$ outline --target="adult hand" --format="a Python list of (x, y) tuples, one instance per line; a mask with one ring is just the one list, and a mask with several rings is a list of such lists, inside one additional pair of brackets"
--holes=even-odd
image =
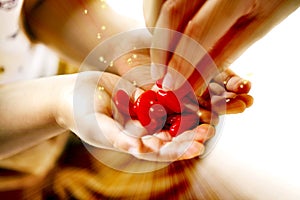
[[(85, 108), (74, 113), (76, 124), (72, 130), (81, 138), (88, 143), (96, 147), (112, 149), (133, 154), (142, 159), (151, 160), (166, 161), (180, 159), (187, 159), (197, 156), (203, 152), (204, 148), (203, 143), (214, 134), (214, 129), (212, 125), (217, 125), (218, 113), (225, 113), (226, 107), (218, 110), (216, 113), (208, 108), (202, 108), (204, 114), (200, 120), (203, 124), (193, 130), (188, 131), (175, 138), (172, 138), (164, 132), (158, 133), (152, 136), (144, 137), (145, 131), (138, 123), (130, 121), (128, 124), (117, 123), (112, 117), (112, 105), (110, 101), (112, 94), (117, 82), (119, 82), (120, 77), (106, 73), (98, 74), (95, 72), (86, 72), (81, 74), (77, 80), (81, 84), (77, 84), (78, 89), (74, 95), (75, 101), (75, 105), (79, 108)], [(131, 53), (125, 55), (114, 61), (114, 65), (120, 75), (126, 75), (127, 72), (144, 63), (150, 62), (149, 51), (136, 50)], [(223, 87), (223, 82), (231, 79), (233, 73), (226, 73), (217, 80), (211, 83)], [(234, 110), (231, 112), (242, 112), (248, 104), (242, 99), (235, 98), (236, 102), (241, 103), (242, 106), (227, 107)], [(238, 96), (242, 92), (235, 90), (241, 82), (237, 81), (229, 84), (233, 88), (227, 88), (226, 92), (230, 91), (235, 93)], [(247, 97), (251, 85), (247, 84), (248, 89), (243, 91)], [(126, 79), (133, 82), (138, 76), (133, 76), (129, 79), (127, 75)], [(223, 94), (216, 92), (212, 89), (214, 96), (223, 95)], [(92, 103), (95, 99), (96, 108), (100, 109), (96, 112)], [(97, 94), (94, 94), (95, 88), (97, 88)], [(205, 101), (211, 101), (209, 96)], [(89, 110), (84, 107), (89, 104)], [(183, 152), (184, 147), (189, 150)], [(96, 98), (100, 96), (102, 100)], [(143, 79), (147, 79), (143, 75)], [(231, 100), (229, 103), (235, 102)]]
[[(267, 0), (250, 0), (242, 1), (236, 0), (232, 1), (218, 0), (212, 0), (208, 1), (202, 0), (198, 1), (178, 0), (166, 0), (156, 5), (152, 3), (152, 5), (144, 9), (148, 27), (155, 26), (153, 33), (153, 46), (158, 46), (176, 53), (180, 53), (181, 56), (164, 51), (153, 49), (151, 53), (152, 60), (154, 64), (152, 72), (155, 79), (161, 79), (171, 67), (176, 70), (187, 79), (193, 73), (194, 67), (206, 56), (204, 52), (208, 52), (213, 59), (218, 69), (222, 71), (232, 63), (243, 51), (257, 40), (263, 36), (274, 26), (299, 7), (300, 1), (290, 1), (276, 0), (271, 2)], [(203, 77), (199, 79), (195, 89), (203, 93), (203, 86), (213, 78), (218, 73), (216, 70), (210, 71), (207, 69), (200, 72)], [(164, 80), (163, 85), (172, 89), (177, 88), (182, 84), (182, 80), (171, 73)], [(185, 38), (190, 38), (200, 44), (206, 51), (198, 52), (190, 45), (192, 42)], [(194, 58), (192, 63), (187, 62), (183, 59), (192, 54)], [(182, 33), (187, 37), (178, 37), (177, 31)], [(144, 1), (146, 6), (152, 2)], [(153, 17), (148, 13), (154, 13)], [(169, 29), (175, 31), (164, 31)], [(159, 12), (159, 16), (154, 14)], [(165, 66), (169, 67), (167, 71)]]
[[(207, 116), (203, 117), (208, 119), (216, 115), (228, 113), (227, 114), (241, 113), (247, 108), (251, 106), (253, 102), (253, 98), (249, 94), (251, 87), (251, 82), (241, 77), (231, 70), (227, 68), (222, 72), (216, 76), (209, 82), (204, 94), (198, 96), (198, 100), (201, 107), (206, 110)], [(131, 72), (137, 67), (144, 66), (150, 66), (151, 61), (150, 57), (150, 53), (148, 49), (143, 50), (135, 50), (118, 58), (114, 63), (119, 75), (130, 81), (135, 82), (142, 75), (136, 75), (126, 76)], [(144, 74), (149, 78), (141, 78), (147, 80), (151, 80), (151, 78), (148, 73)], [(206, 124), (211, 122), (205, 121)], [(212, 120), (214, 123), (217, 120)], [(156, 82), (153, 80), (152, 78), (152, 82)], [(212, 107), (214, 109), (212, 112)], [(213, 125), (217, 125), (213, 123)]]
[[(70, 87), (69, 90), (65, 90), (62, 100), (63, 103), (59, 106), (57, 118), (61, 126), (70, 129), (85, 142), (95, 147), (119, 151), (131, 154), (141, 159), (157, 161), (173, 161), (183, 159), (189, 159), (201, 155), (204, 151), (204, 142), (214, 135), (214, 128), (208, 124), (203, 124), (193, 130), (187, 131), (176, 137), (172, 138), (166, 137), (164, 132), (146, 136), (147, 132), (137, 120), (130, 120), (125, 124), (118, 120), (118, 115), (111, 100), (113, 94), (113, 90), (121, 83), (123, 88), (130, 87), (134, 88), (131, 83), (124, 80), (120, 81), (120, 77), (109, 73), (93, 72), (80, 72), (73, 81), (76, 81), (75, 87)], [(137, 92), (143, 92), (137, 89)]]

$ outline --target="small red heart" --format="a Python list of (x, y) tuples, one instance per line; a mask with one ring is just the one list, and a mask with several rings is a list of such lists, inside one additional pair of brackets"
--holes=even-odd
[[(195, 127), (199, 124), (199, 117), (196, 112), (187, 108), (184, 108), (183, 103), (181, 104), (177, 97), (178, 95), (171, 91), (167, 91), (159, 90), (155, 92), (151, 90), (146, 91), (138, 97), (138, 99), (133, 103), (129, 96), (126, 92), (122, 90), (118, 90), (114, 97), (114, 101), (118, 110), (125, 117), (125, 121), (130, 119), (130, 117), (133, 118), (138, 119), (148, 132), (149, 134), (153, 134), (162, 130), (163, 129), (169, 131), (170, 135), (174, 137), (178, 135), (187, 130), (191, 129)], [(190, 96), (186, 95), (181, 101), (191, 105), (194, 102)]]
[(162, 119), (159, 119), (151, 118), (151, 120), (149, 124), (143, 127), (147, 128), (146, 129), (148, 133), (149, 134), (153, 134), (158, 132), (162, 130), (164, 126), (164, 122), (166, 122)]
[(160, 103), (166, 108), (167, 108), (168, 113), (172, 113), (173, 112), (177, 113), (181, 113), (181, 105), (174, 92), (170, 91), (158, 90), (157, 93), (157, 98)]
[(146, 91), (138, 97), (134, 104), (134, 110), (138, 118), (141, 123), (147, 130), (149, 134), (152, 134), (162, 129), (165, 123), (165, 121), (167, 114), (165, 108), (158, 102), (156, 92), (152, 91), (153, 90), (149, 90), (147, 91)]
[(187, 130), (189, 130), (196, 127), (199, 123), (199, 116), (195, 113), (190, 113), (182, 115), (177, 115), (169, 129), (169, 132), (172, 137), (174, 137), (182, 133)]
[(156, 94), (154, 91), (150, 90), (149, 90), (147, 91), (146, 91), (138, 97), (134, 104), (134, 110), (139, 120), (143, 126), (147, 126), (151, 121), (151, 119), (149, 115), (150, 108), (155, 104), (157, 103)]
[(113, 99), (116, 106), (119, 112), (126, 116), (127, 117), (132, 116), (130, 117), (135, 117), (135, 114), (132, 108), (133, 108), (133, 103), (130, 98), (128, 94), (123, 90), (118, 90), (115, 95)]

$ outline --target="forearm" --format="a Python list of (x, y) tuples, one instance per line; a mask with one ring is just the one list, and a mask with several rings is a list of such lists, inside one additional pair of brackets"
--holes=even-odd
[(9, 155), (27, 148), (36, 144), (43, 140), (50, 138), (59, 134), (66, 129), (60, 126), (58, 122), (58, 108), (60, 104), (64, 89), (66, 86), (66, 81), (71, 81), (62, 76), (54, 76), (56, 77), (43, 78), (34, 80), (19, 82), (7, 85), (1, 85), (0, 90), (0, 158)]
[(25, 23), (29, 31), (35, 40), (42, 42), (53, 48), (62, 55), (69, 60), (81, 63), (95, 46), (112, 36), (116, 34), (142, 26), (140, 22), (119, 14), (112, 9), (103, 1), (96, 1), (92, 0), (84, 1), (75, 0), (73, 1), (63, 0), (61, 1), (44, 1), (40, 2), (35, 6), (30, 5), (32, 2), (26, 2), (23, 10)]

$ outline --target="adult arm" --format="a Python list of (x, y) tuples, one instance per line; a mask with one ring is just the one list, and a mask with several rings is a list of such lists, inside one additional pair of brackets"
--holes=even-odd
[(30, 147), (42, 141), (62, 133), (66, 129), (60, 126), (58, 122), (59, 118), (57, 113), (59, 103), (63, 95), (64, 88), (68, 85), (71, 85), (66, 82), (73, 82), (72, 78), (68, 76), (57, 76), (53, 77), (43, 78), (33, 80), (25, 81), (2, 85), (0, 87), (0, 139), (1, 143), (0, 148), (0, 158), (6, 157)]

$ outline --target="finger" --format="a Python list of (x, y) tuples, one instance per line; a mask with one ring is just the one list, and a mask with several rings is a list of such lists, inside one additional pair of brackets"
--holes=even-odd
[(227, 108), (225, 112), (227, 113), (225, 114), (236, 114), (244, 112), (247, 107), (244, 101), (234, 98), (235, 99), (227, 99), (229, 100), (226, 105), (226, 109)]
[(204, 108), (205, 109), (206, 109), (210, 110), (211, 108), (211, 100), (209, 99), (204, 98), (200, 96), (197, 97), (197, 98), (199, 105), (200, 106)]
[(205, 152), (205, 147), (202, 143), (194, 141), (190, 146), (178, 160), (182, 160), (191, 159), (201, 155)]
[(250, 91), (251, 87), (251, 82), (242, 78), (238, 76), (233, 76), (226, 82), (224, 82), (225, 85), (227, 90), (233, 92), (238, 93), (236, 94), (248, 93)]
[(253, 97), (249, 95), (245, 94), (239, 94), (231, 97), (229, 95), (228, 98), (224, 98), (223, 96), (213, 96), (211, 102), (212, 105), (211, 106), (212, 111), (215, 112), (220, 115), (225, 114), (236, 114), (244, 112), (246, 108), (250, 107), (253, 103)]
[(160, 13), (161, 8), (163, 4), (166, 0), (154, 0), (156, 1), (143, 0), (143, 12), (146, 26), (152, 28), (150, 27), (154, 27), (156, 23)]
[(223, 94), (226, 90), (225, 90), (224, 86), (214, 82), (210, 82), (212, 83), (209, 83), (208, 88), (211, 96), (212, 95), (219, 95), (219, 96)]
[(227, 113), (228, 114), (235, 114), (244, 112), (245, 108), (246, 108), (250, 107), (253, 103), (253, 97), (247, 94), (237, 94), (229, 92), (225, 93), (221, 95), (223, 96), (213, 95), (211, 99), (202, 99), (201, 97), (197, 97), (198, 99), (199, 104), (204, 109), (203, 113), (203, 118), (200, 118), (200, 122), (209, 123), (213, 125), (217, 125), (218, 123), (218, 115)]
[(206, 90), (200, 95), (202, 96), (198, 95), (197, 94), (197, 98), (199, 106), (209, 110), (211, 109), (211, 96), (210, 92), (211, 93), (207, 87)]
[(226, 108), (225, 110), (223, 106), (216, 106), (214, 107), (215, 111), (216, 112), (221, 115), (222, 114), (236, 114), (244, 112), (247, 107), (245, 102), (243, 100), (239, 100), (239, 99), (234, 98), (232, 99), (226, 99)]
[(160, 149), (166, 142), (162, 140), (158, 137), (151, 135), (153, 136), (143, 137), (142, 139), (143, 145), (148, 148), (149, 151), (147, 152), (140, 152), (143, 153), (151, 153), (158, 152)]
[[(161, 2), (158, 1), (153, 3), (152, 5), (158, 7), (156, 8), (161, 7), (159, 18), (158, 16), (156, 23), (151, 23), (156, 25), (156, 27), (161, 28), (165, 28), (173, 30), (181, 31), (188, 23), (189, 21), (205, 2), (206, 0), (191, 1), (185, 0), (166, 0), (162, 6), (161, 6)], [(160, 5), (155, 5), (155, 4), (159, 4)], [(153, 16), (153, 13), (150, 14)]]
[[(208, 129), (204, 127), (197, 132), (191, 131), (187, 131), (176, 137), (171, 141), (166, 142), (155, 136), (147, 136), (142, 139), (144, 146), (148, 147), (148, 151), (140, 152), (134, 152), (133, 155), (141, 159), (164, 162), (170, 162), (180, 159), (185, 153), (184, 159), (187, 159), (187, 157), (194, 157), (200, 155), (203, 151), (203, 147), (193, 141), (196, 137), (198, 140), (200, 136), (195, 136), (196, 134), (201, 135), (199, 134), (205, 135), (205, 133), (209, 134)], [(203, 135), (202, 139), (205, 137)], [(188, 153), (185, 152), (188, 151)]]
[(162, 141), (169, 142), (174, 138), (168, 133), (170, 132), (163, 130), (161, 132), (154, 134), (154, 136), (162, 140)]
[(199, 108), (199, 110), (198, 114), (200, 118), (200, 122), (203, 123), (214, 125), (217, 125), (219, 121), (219, 117), (216, 113), (209, 110), (207, 110), (203, 108)]
[(215, 129), (210, 125), (206, 124), (202, 124), (193, 130), (187, 131), (174, 138), (171, 142), (165, 142), (158, 138), (153, 136), (145, 137), (143, 140), (144, 145), (148, 147), (152, 150), (145, 153), (135, 153), (134, 155), (139, 158), (148, 160), (157, 161), (168, 161), (166, 162), (174, 161), (180, 159), (189, 159), (200, 155), (204, 153), (204, 148), (203, 143), (215, 135)]
[(239, 18), (250, 13), (253, 9), (255, 5), (255, 0), (249, 0), (241, 1), (237, 0), (229, 1), (211, 0), (206, 2), (193, 18), (186, 28), (184, 33), (194, 39), (198, 42), (207, 50), (213, 47), (213, 46), (231, 27)]
[(238, 94), (237, 94), (233, 92), (229, 92), (227, 91), (223, 93), (222, 96), (223, 97), (226, 99), (231, 99), (235, 98)]
[[(199, 117), (199, 122), (201, 123), (205, 123), (215, 125), (217, 125), (219, 121), (219, 117), (218, 114), (211, 111), (211, 104), (210, 104), (206, 107), (200, 104), (202, 102), (199, 102), (200, 103), (198, 104), (185, 104), (186, 108), (187, 108), (195, 112)], [(199, 101), (201, 98), (197, 97)], [(207, 102), (207, 100), (203, 100), (206, 102)], [(209, 101), (208, 99), (209, 103), (210, 103), (210, 98)]]
[[(216, 42), (220, 39), (241, 16), (248, 14), (251, 10), (254, 4), (254, 0), (238, 1), (240, 0), (228, 1), (211, 0), (206, 2), (197, 13), (194, 17), (188, 24), (184, 32), (188, 36), (193, 39), (200, 44), (207, 51), (213, 47)], [(168, 65), (173, 68), (180, 72), (184, 73), (183, 75), (187, 78), (191, 75), (194, 70), (194, 66), (198, 67), (197, 64), (207, 56), (205, 51), (195, 53), (195, 49), (190, 48), (191, 39), (183, 37), (185, 38), (181, 39), (176, 47), (175, 53), (170, 61)], [(199, 87), (206, 82), (210, 81), (210, 79), (218, 73), (217, 68), (213, 69), (210, 67), (204, 67), (200, 64), (199, 68), (203, 81), (198, 87)], [(174, 87), (176, 88), (182, 85), (180, 82), (176, 83), (176, 77), (172, 79), (174, 79)], [(185, 59), (190, 57), (192, 53), (193, 57), (188, 63)]]
[[(170, 54), (176, 46), (181, 34), (178, 34), (177, 31), (181, 32), (195, 13), (204, 4), (205, 0), (192, 1), (182, 0), (169, 0), (164, 3), (160, 12), (160, 15), (156, 23), (156, 27), (153, 32), (153, 41), (151, 51), (151, 57), (153, 65), (151, 70), (152, 76), (155, 80), (157, 80), (163, 77), (165, 72), (165, 66), (167, 66)], [(174, 31), (167, 31), (172, 30)]]
[(245, 94), (240, 94), (236, 96), (235, 99), (240, 100), (242, 100), (245, 104), (247, 108), (248, 108), (253, 105), (253, 102), (254, 100), (252, 96)]
[(221, 86), (223, 86), (223, 84), (227, 91), (234, 92), (239, 94), (243, 93), (247, 93), (250, 91), (251, 87), (251, 82), (242, 78), (236, 74), (231, 70), (228, 67), (227, 69), (215, 77), (214, 77), (213, 81), (217, 83)]
[(113, 89), (117, 86), (115, 85), (120, 82), (121, 79), (122, 78), (114, 74), (104, 72), (103, 74), (102, 72), (100, 78), (99, 76), (98, 86), (105, 88), (106, 92), (111, 96), (112, 96)]
[(147, 151), (143, 145), (141, 141), (140, 137), (135, 137), (132, 135), (143, 135), (138, 133), (133, 133), (126, 131), (128, 130), (124, 130), (120, 132), (119, 132), (116, 134), (109, 132), (106, 133), (112, 134), (109, 137), (112, 141), (114, 147), (120, 150), (127, 152), (143, 152)]
[(215, 128), (209, 124), (202, 124), (191, 130), (187, 131), (174, 138), (174, 141), (178, 142), (197, 141), (203, 143), (214, 136), (215, 132)]
[(111, 100), (111, 96), (108, 94), (103, 86), (98, 85), (97, 89), (95, 91), (95, 111), (101, 113), (109, 115), (113, 109), (112, 109), (107, 105), (110, 105)]
[[(119, 111), (115, 104), (112, 104), (111, 107), (113, 119), (117, 122), (124, 126), (126, 122), (129, 118), (130, 117), (126, 116)], [(106, 115), (109, 116), (109, 115), (110, 114)], [(105, 114), (104, 112), (103, 114)]]
[[(147, 72), (146, 67), (141, 67), (139, 68), (135, 68), (135, 70), (131, 71), (133, 73), (129, 73), (125, 74), (121, 77), (117, 75), (109, 73), (103, 72), (105, 73), (101, 73), (101, 75), (99, 78), (98, 84), (98, 88), (102, 88), (102, 90), (106, 89), (104, 90), (111, 96), (115, 95), (112, 93), (115, 92), (116, 88), (121, 89), (125, 91), (129, 94), (133, 94), (137, 92), (138, 90), (136, 86), (137, 83), (134, 83), (130, 81), (134, 80), (137, 82), (142, 85), (144, 83), (140, 82), (146, 78), (142, 79), (141, 77), (151, 78), (150, 77)], [(134, 78), (134, 74), (135, 76), (137, 78)], [(141, 88), (140, 91), (138, 92), (141, 92)]]
[[(142, 136), (146, 135), (146, 133), (147, 133), (145, 129), (138, 121), (134, 120), (135, 122), (129, 122), (129, 124), (131, 125), (126, 124), (128, 125), (124, 129), (116, 123), (113, 119), (103, 115), (100, 115), (97, 117), (98, 121), (102, 123), (101, 127), (101, 132), (104, 137), (115, 149), (133, 154), (138, 153), (142, 153), (151, 151), (151, 147), (150, 149), (149, 146), (143, 144), (142, 140)], [(97, 136), (101, 138), (101, 137), (98, 132)]]
[(237, 75), (235, 72), (228, 68), (226, 68), (226, 69), (213, 78), (213, 81), (221, 85), (224, 85), (227, 81), (228, 79), (229, 81), (230, 77)]
[[(128, 151), (131, 149), (134, 151), (143, 152), (145, 147), (142, 145), (140, 137), (135, 137), (132, 135), (143, 135), (137, 132), (133, 133), (129, 132), (123, 128), (120, 124), (110, 117), (101, 113), (97, 113), (85, 118), (86, 121), (81, 121), (81, 123), (78, 123), (78, 129), (76, 133), (85, 142), (95, 147), (129, 152)], [(140, 132), (141, 130), (136, 129)], [(96, 120), (95, 118), (96, 115)]]
[(195, 140), (202, 143), (206, 143), (205, 142), (213, 137), (214, 137), (216, 129), (215, 131), (215, 129), (212, 125), (208, 124), (202, 124), (193, 129), (193, 131), (197, 133), (196, 134)]
[(194, 141), (183, 141), (181, 142), (173, 141), (171, 142), (166, 143), (158, 150), (160, 151), (145, 153), (135, 153), (134, 156), (141, 159), (153, 161), (166, 162), (172, 162), (181, 159), (187, 159), (195, 157), (201, 155), (204, 151), (204, 147), (201, 143)]
[(137, 120), (131, 120), (127, 121), (125, 125), (125, 130), (127, 134), (128, 132), (128, 135), (138, 138), (141, 138), (143, 136), (148, 135), (148, 133), (144, 126), (142, 126), (142, 124)]

